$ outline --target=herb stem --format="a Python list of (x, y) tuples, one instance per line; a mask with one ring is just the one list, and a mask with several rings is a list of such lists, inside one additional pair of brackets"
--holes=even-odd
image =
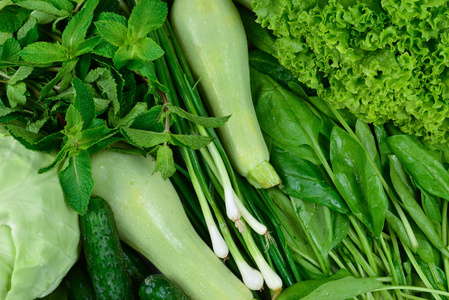
[(1, 71), (0, 72), (0, 76), (4, 77), (5, 79), (10, 80), (10, 77), (5, 73)]

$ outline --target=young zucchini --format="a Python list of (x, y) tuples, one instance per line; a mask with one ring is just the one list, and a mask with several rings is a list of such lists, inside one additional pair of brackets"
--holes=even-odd
[(140, 286), (139, 291), (139, 299), (142, 300), (190, 300), (179, 287), (163, 275), (159, 274), (155, 274), (149, 276), (144, 280)]
[(158, 268), (162, 273), (179, 286), (192, 299), (206, 300), (215, 299), (228, 300), (252, 299), (252, 295), (249, 289), (227, 268), (198, 235), (189, 221), (176, 191), (169, 180), (163, 180), (159, 172), (153, 173), (155, 162), (152, 158), (115, 152), (103, 151), (92, 155), (91, 160), (93, 178), (95, 183), (93, 193), (105, 199), (110, 205), (114, 213), (121, 239), (144, 256)]
[(113, 213), (108, 203), (99, 197), (92, 197), (89, 203), (88, 210), (81, 218), (81, 231), (84, 250), (88, 271), (91, 278), (97, 299), (114, 300), (133, 299), (130, 279), (128, 275)]
[(243, 25), (238, 12), (231, 0), (175, 0), (171, 10), (171, 21), (174, 31), (194, 75), (199, 81), (199, 87), (205, 99), (212, 114), (216, 117), (231, 115), (227, 123), (219, 129), (220, 138), (233, 165), (238, 172), (257, 188), (267, 188), (280, 184), (280, 178), (269, 162), (269, 153), (261, 132), (251, 97), (250, 80), (247, 41)]

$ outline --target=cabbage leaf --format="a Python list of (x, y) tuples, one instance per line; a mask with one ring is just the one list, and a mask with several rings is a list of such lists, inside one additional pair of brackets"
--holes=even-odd
[(10, 300), (15, 299), (33, 299), (46, 296), (55, 289), (78, 258), (80, 234), (77, 213), (70, 209), (64, 200), (56, 170), (43, 174), (38, 174), (38, 169), (52, 161), (55, 156), (28, 150), (10, 136), (0, 136), (0, 299)]

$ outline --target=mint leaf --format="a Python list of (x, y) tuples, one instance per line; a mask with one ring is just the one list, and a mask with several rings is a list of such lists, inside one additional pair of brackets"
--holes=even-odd
[(138, 116), (143, 114), (147, 112), (148, 110), (148, 105), (144, 102), (138, 102), (130, 111), (129, 113), (122, 118), (115, 117), (117, 118), (112, 121), (114, 126), (122, 126), (129, 127), (132, 123)]
[(18, 68), (18, 69), (14, 74), (9, 81), (9, 84), (13, 85), (17, 83), (17, 82), (25, 79), (31, 74), (34, 69), (34, 67), (28, 66), (22, 66)]
[(86, 76), (85, 81), (88, 83), (96, 83), (101, 90), (105, 93), (110, 101), (112, 101), (115, 112), (118, 112), (120, 108), (120, 103), (118, 97), (118, 89), (117, 84), (114, 78), (110, 69), (102, 67), (91, 70)]
[[(100, 14), (98, 18), (98, 21), (114, 21), (119, 23), (125, 26), (126, 28), (128, 25), (128, 19), (122, 15), (116, 14), (118, 13), (108, 12), (104, 12)], [(96, 21), (95, 24), (97, 23)]]
[(168, 145), (163, 145), (158, 148), (158, 149), (156, 157), (156, 164), (153, 173), (158, 171), (161, 173), (162, 177), (164, 180), (168, 178), (173, 175), (176, 170), (173, 157), (173, 153), (171, 149)]
[(66, 61), (63, 63), (61, 68), (53, 79), (45, 85), (42, 89), (40, 93), (39, 98), (41, 100), (47, 96), (49, 92), (53, 89), (54, 86), (64, 78), (67, 76), (71, 76), (71, 72), (74, 70), (76, 65), (78, 61), (78, 59), (77, 58), (72, 60)]
[(93, 98), (85, 83), (78, 78), (74, 76), (72, 83), (73, 89), (74, 87), (74, 92), (75, 100), (73, 104), (80, 114), (83, 122), (83, 130), (89, 127), (92, 121), (95, 117), (95, 107)]
[(71, 53), (78, 49), (79, 44), (80, 44), (84, 41), (87, 31), (91, 24), (96, 6), (98, 5), (99, 0), (87, 0), (83, 7), (80, 11), (76, 13), (68, 23), (62, 35), (62, 45), (66, 47), (69, 51)]
[(71, 14), (71, 12), (65, 10), (61, 10), (52, 5), (51, 3), (47, 1), (33, 0), (16, 0), (14, 1), (16, 5), (27, 9), (33, 11), (39, 11), (61, 17), (69, 17)]
[(40, 168), (38, 171), (39, 174), (45, 173), (52, 170), (53, 169), (61, 162), (66, 158), (69, 152), (68, 149), (68, 147), (64, 147), (64, 148), (60, 150), (53, 161), (49, 164)]
[(124, 137), (131, 143), (139, 147), (147, 148), (151, 148), (164, 143), (171, 141), (170, 133), (161, 133), (129, 128), (123, 127), (120, 130)]
[(0, 9), (0, 32), (8, 32), (12, 33), (21, 27), (23, 23), (30, 14), (29, 10), (11, 5)]
[(170, 134), (173, 139), (173, 143), (176, 145), (183, 146), (187, 146), (191, 148), (196, 150), (204, 147), (208, 145), (213, 139), (214, 138), (195, 135), (188, 135)]
[(8, 83), (7, 88), (7, 97), (12, 108), (13, 107), (14, 108), (18, 105), (22, 105), (26, 104), (26, 98), (25, 94), (27, 90), (26, 88), (26, 84), (24, 82), (20, 82), (18, 83), (13, 85)]
[(132, 71), (141, 76), (145, 77), (151, 81), (158, 81), (157, 75), (156, 75), (154, 63), (150, 61), (133, 60), (128, 63), (127, 68)]
[(133, 52), (141, 59), (145, 61), (153, 61), (160, 57), (164, 54), (164, 51), (150, 38), (148, 36), (137, 43), (133, 45)]
[(0, 32), (0, 46), (4, 44), (8, 39), (13, 38), (13, 34), (8, 32)]
[(194, 123), (204, 127), (214, 128), (222, 126), (228, 121), (231, 116), (219, 117), (216, 118), (212, 117), (202, 117), (195, 115), (191, 114), (184, 110), (179, 107), (175, 106), (171, 104), (167, 104), (166, 106), (170, 112), (171, 112), (177, 115), (182, 118), (186, 119)]
[(140, 0), (137, 4), (132, 11), (128, 22), (129, 26), (130, 36), (133, 39), (138, 39), (146, 37), (148, 33), (162, 26), (167, 16), (168, 9), (167, 4), (159, 0)]
[(68, 53), (66, 48), (58, 43), (40, 42), (36, 42), (27, 46), (20, 52), (20, 56), (26, 61), (34, 63), (45, 64), (49, 64), (55, 62), (59, 62), (64, 61), (68, 59)]
[(19, 42), (15, 39), (11, 38), (7, 40), (0, 47), (0, 61), (6, 61), (13, 62), (17, 61), (21, 58), (20, 57), (19, 53), (21, 49)]
[(7, 125), (6, 128), (11, 136), (12, 136), (17, 140), (25, 147), (30, 150), (37, 151), (46, 152), (50, 152), (59, 147), (61, 143), (63, 135), (60, 131), (46, 136), (36, 133), (29, 131), (22, 127), (13, 125)]
[(73, 3), (68, 0), (45, 0), (45, 1), (50, 3), (56, 8), (60, 10), (64, 10), (69, 12), (72, 13), (74, 8)]
[[(93, 51), (93, 53), (94, 53), (101, 56), (109, 58), (113, 58), (115, 54), (118, 49), (119, 48), (115, 46), (108, 42), (103, 38)], [(127, 25), (127, 20), (124, 16), (118, 15), (114, 13), (108, 12), (104, 12), (100, 14), (98, 21), (114, 21), (123, 25), (126, 27)]]
[(69, 137), (70, 141), (66, 143), (73, 143), (78, 142), (81, 136), (81, 134), (83, 127), (83, 122), (81, 114), (75, 107), (74, 104), (70, 105), (66, 113), (65, 120), (66, 120), (66, 124), (64, 128), (65, 133)]
[(92, 52), (95, 47), (99, 44), (102, 39), (100, 36), (95, 36), (86, 40), (80, 44), (79, 45), (75, 51), (71, 54), (71, 57), (75, 57), (80, 56), (87, 53)]
[(77, 152), (68, 158), (68, 163), (65, 164), (59, 174), (59, 180), (66, 200), (70, 207), (81, 215), (83, 215), (87, 210), (89, 199), (93, 189), (94, 183), (92, 177), (89, 153), (85, 150), (77, 151)]
[(37, 41), (39, 37), (39, 35), (37, 23), (37, 19), (33, 17), (30, 16), (30, 17), (17, 32), (17, 38), (20, 43), (22, 46), (26, 46)]
[(135, 118), (130, 126), (131, 128), (145, 130), (157, 131), (161, 131), (165, 128), (157, 121), (159, 121), (162, 114), (162, 109), (164, 108), (160, 105), (158, 105), (150, 108), (149, 110)]
[(101, 125), (103, 126), (92, 128), (90, 128), (82, 131), (82, 134), (78, 144), (79, 149), (87, 149), (104, 140), (116, 134), (119, 131), (108, 128), (106, 125)]
[(118, 47), (125, 45), (127, 41), (127, 30), (126, 26), (116, 21), (107, 20), (99, 21), (94, 23), (96, 27), (102, 37), (111, 44)]
[(123, 47), (119, 47), (117, 51), (115, 53), (113, 59), (114, 64), (117, 69), (120, 69), (126, 65), (128, 61), (132, 58), (132, 50), (130, 47), (126, 46), (121, 46)]

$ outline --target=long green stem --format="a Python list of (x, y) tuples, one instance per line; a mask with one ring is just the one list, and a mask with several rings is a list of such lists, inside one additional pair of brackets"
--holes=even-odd
[[(431, 283), (428, 280), (426, 276), (421, 269), (418, 263), (412, 253), (410, 249), (405, 245), (403, 245), (403, 249), (404, 249), (409, 259), (418, 275), (426, 287), (429, 291), (433, 291), (432, 295), (438, 300), (442, 300), (438, 293), (433, 293), (435, 291), (432, 287)], [(414, 289), (410, 287), (406, 288), (409, 290), (414, 290)], [(446, 293), (441, 295), (449, 295), (449, 293), (443, 292)]]
[(360, 227), (357, 221), (358, 220), (355, 220), (353, 216), (349, 216), (350, 221), (356, 232), (363, 247), (364, 252), (373, 271), (374, 272), (374, 276), (378, 276), (379, 274), (375, 258), (374, 259), (373, 253), (365, 234), (364, 233)]

